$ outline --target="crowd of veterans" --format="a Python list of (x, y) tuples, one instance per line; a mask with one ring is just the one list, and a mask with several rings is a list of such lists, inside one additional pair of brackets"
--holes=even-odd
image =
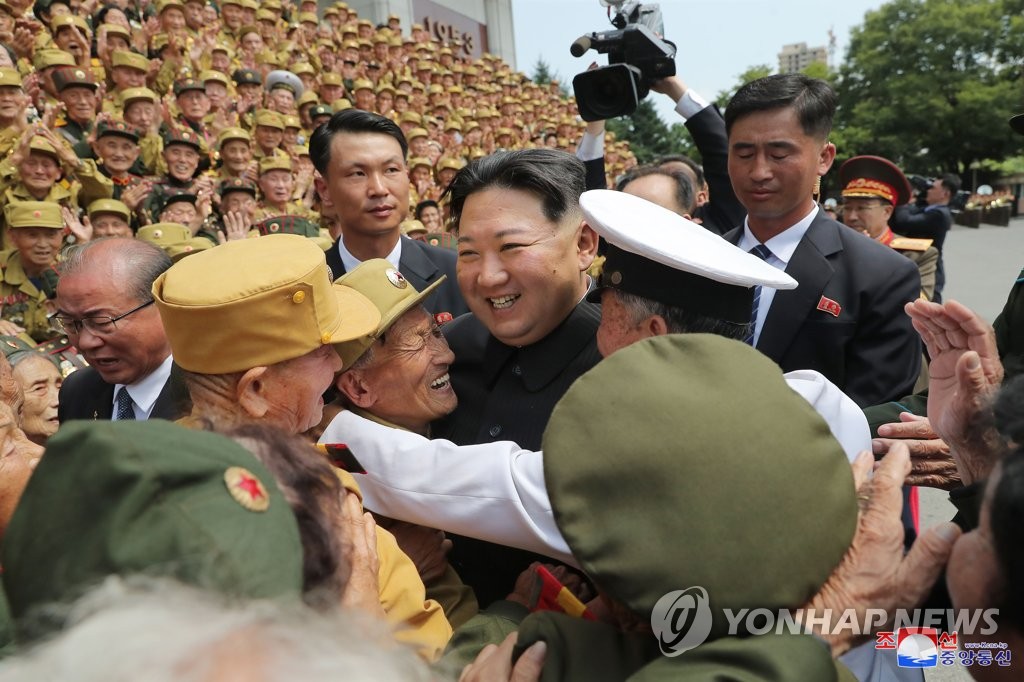
[[(942, 249), (960, 179), (944, 174), (917, 197), (902, 170), (888, 159), (861, 153), (839, 167), (838, 206), (819, 204), (820, 182), (837, 155), (829, 136), (837, 95), (825, 82), (799, 75), (771, 76), (743, 85), (722, 113), (677, 76), (654, 83), (653, 92), (671, 99), (702, 157), (668, 156), (643, 165), (597, 121), (584, 124), (556, 84), (536, 85), (490, 54), (474, 60), (460, 40), (446, 42), (393, 16), (376, 26), (343, 3), (236, 0), (149, 3), (43, 0), (0, 3), (0, 274), (0, 682), (8, 680), (761, 680), (922, 680), (875, 643), (902, 609), (997, 609), (997, 633), (962, 632), (960, 644), (999, 640), (1007, 653), (969, 671), (978, 680), (1016, 679), (1024, 650), (1024, 379), (1024, 277), (1012, 285), (1005, 309), (992, 326), (956, 301), (943, 302)], [(947, 490), (956, 518), (924, 529), (917, 521), (917, 487)], [(725, 615), (742, 609), (797, 613), (798, 628), (763, 631)], [(822, 613), (863, 615), (885, 613), (866, 628), (834, 626)], [(706, 595), (698, 602), (663, 598), (692, 587)], [(1005, 131), (1024, 134), (1024, 114)]]

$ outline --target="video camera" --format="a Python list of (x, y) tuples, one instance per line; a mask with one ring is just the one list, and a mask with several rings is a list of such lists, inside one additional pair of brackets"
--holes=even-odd
[(602, 120), (632, 114), (642, 99), (646, 97), (653, 82), (675, 75), (675, 61), (676, 45), (662, 38), (664, 29), (661, 11), (657, 4), (642, 5), (638, 0), (600, 0), (602, 5), (618, 9), (611, 21), (617, 30), (591, 33), (582, 36), (570, 46), (572, 56), (579, 57), (590, 49), (607, 54), (610, 65), (578, 74), (573, 80), (573, 87), (581, 117), (587, 121)]

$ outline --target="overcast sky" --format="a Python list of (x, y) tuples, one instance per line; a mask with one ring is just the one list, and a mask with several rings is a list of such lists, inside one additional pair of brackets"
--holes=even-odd
[[(810, 46), (827, 46), (830, 28), (836, 36), (835, 64), (842, 60), (852, 27), (862, 23), (865, 12), (883, 5), (883, 0), (847, 0), (841, 3), (816, 0), (666, 0), (659, 3), (664, 17), (665, 37), (677, 45), (677, 73), (694, 89), (710, 99), (734, 84), (738, 75), (754, 64), (767, 64), (777, 69), (777, 55), (784, 44), (805, 42)], [(613, 29), (599, 0), (512, 0), (517, 64), (518, 70), (531, 74), (539, 56), (571, 86), (571, 79), (592, 61), (607, 65), (607, 56), (590, 51), (578, 60), (569, 54), (569, 45), (584, 33)], [(663, 118), (670, 121), (675, 116), (666, 98), (655, 93), (653, 97)]]

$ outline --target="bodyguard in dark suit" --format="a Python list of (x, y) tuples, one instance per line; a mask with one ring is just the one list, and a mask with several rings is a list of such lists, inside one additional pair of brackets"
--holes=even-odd
[(151, 293), (153, 281), (172, 264), (162, 249), (143, 241), (127, 238), (108, 238), (88, 242), (72, 251), (63, 264), (57, 291), (58, 310), (55, 320), (90, 365), (70, 375), (63, 383), (59, 397), (58, 418), (61, 423), (74, 419), (142, 419), (155, 418), (176, 419), (188, 412), (187, 395), (179, 373), (173, 366), (169, 344)]
[(756, 326), (750, 342), (786, 370), (811, 369), (821, 372), (862, 407), (896, 399), (910, 392), (920, 371), (921, 343), (902, 307), (919, 296), (920, 281), (915, 265), (894, 251), (823, 216), (812, 197), (817, 181), (831, 167), (836, 148), (827, 140), (836, 104), (835, 94), (826, 82), (795, 74), (765, 77), (741, 87), (725, 111), (729, 134), (729, 170), (734, 189), (749, 213), (745, 225), (725, 235), (726, 239), (758, 255), (796, 279), (799, 287), (788, 291), (763, 290), (756, 296), (752, 318)]
[(408, 146), (401, 129), (391, 120), (373, 113), (352, 109), (335, 114), (328, 124), (319, 127), (310, 139), (310, 156), (320, 175), (317, 179), (317, 188), (326, 209), (335, 211), (342, 229), (342, 235), (325, 255), (335, 278), (345, 273), (363, 261), (375, 258), (397, 261), (399, 270), (418, 291), (448, 274), (448, 278), (424, 304), (433, 313), (448, 313), (454, 317), (468, 310), (459, 291), (455, 270), (455, 256), (453, 252), (401, 237), (400, 224), (409, 212), (409, 178), (405, 161)]
[[(578, 199), (584, 190), (584, 164), (570, 154), (546, 148), (497, 153), (471, 163), (458, 173), (450, 186), (452, 219), (459, 228), (459, 283), (471, 312), (443, 328), (456, 359), (448, 372), (460, 404), (448, 418), (434, 425), (433, 435), (464, 445), (511, 439), (527, 449), (540, 449), (541, 437), (556, 403), (575, 380), (599, 361), (596, 334), (600, 321), (599, 306), (584, 300), (589, 283), (586, 271), (593, 261), (597, 246), (597, 235), (584, 223)], [(451, 562), (465, 582), (473, 587), (482, 606), (507, 596), (519, 573), (538, 557), (529, 553), (460, 537), (454, 544)]]

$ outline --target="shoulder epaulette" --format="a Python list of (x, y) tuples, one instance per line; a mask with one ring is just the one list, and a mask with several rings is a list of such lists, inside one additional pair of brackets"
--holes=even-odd
[(889, 245), (893, 248), (898, 250), (913, 251), (917, 251), (924, 252), (933, 245), (933, 239), (917, 238), (897, 237), (892, 240)]

